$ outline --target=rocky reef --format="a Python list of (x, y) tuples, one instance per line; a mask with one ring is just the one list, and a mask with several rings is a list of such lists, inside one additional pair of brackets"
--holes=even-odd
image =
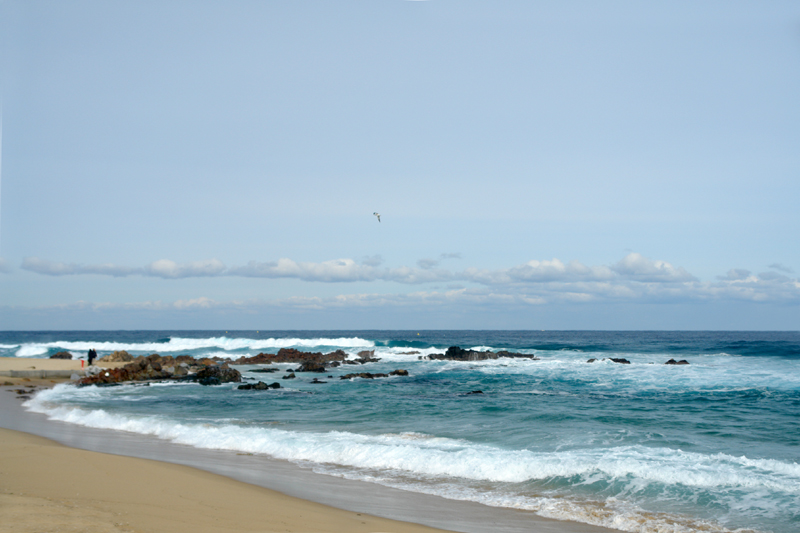
[(197, 382), (203, 385), (217, 385), (230, 382), (242, 382), (241, 374), (236, 370), (229, 367), (227, 363), (220, 364), (219, 360), (209, 359), (197, 360), (190, 356), (186, 355), (176, 357), (154, 354), (147, 356), (140, 356), (134, 359), (129, 363), (121, 367), (104, 369), (97, 367), (92, 367), (86, 372), (90, 374), (75, 383), (80, 386), (93, 385), (111, 385), (131, 381), (138, 382), (155, 380), (170, 381), (190, 381)]
[(486, 351), (465, 350), (457, 346), (450, 346), (444, 354), (438, 353), (418, 358), (428, 360), (446, 360), (469, 361), (477, 361), (504, 358), (519, 358), (533, 360), (539, 360), (534, 355), (503, 351), (496, 352)]

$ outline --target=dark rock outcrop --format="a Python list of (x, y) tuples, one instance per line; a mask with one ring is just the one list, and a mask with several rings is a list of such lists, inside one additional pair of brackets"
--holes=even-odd
[(118, 368), (99, 369), (94, 373), (77, 381), (77, 385), (81, 386), (90, 385), (108, 385), (131, 381), (137, 382), (155, 380), (195, 381), (205, 385), (213, 385), (231, 382), (241, 382), (241, 375), (237, 370), (229, 368), (226, 362), (220, 365), (217, 361), (207, 359), (198, 361), (188, 356), (181, 356), (174, 358), (170, 356), (162, 357), (157, 354), (146, 356), (140, 356), (122, 367)]
[(249, 372), (258, 373), (273, 373), (278, 372), (281, 370), (278, 368), (262, 368), (260, 369), (253, 369), (249, 370)]
[(296, 377), (296, 376), (293, 372), (283, 376), (282, 379), (295, 379)]
[(247, 358), (243, 357), (233, 362), (238, 365), (245, 364), (268, 364), (282, 362), (287, 363), (300, 363), (313, 362), (322, 364), (326, 364), (335, 361), (342, 361), (346, 359), (347, 355), (344, 351), (340, 350), (326, 354), (319, 352), (304, 352), (291, 348), (281, 348), (277, 354), (272, 354), (260, 353), (255, 356)]
[(70, 352), (64, 351), (62, 351), (50, 356), (50, 359), (61, 359), (70, 360), (74, 357), (73, 356)]
[(365, 372), (363, 373), (353, 373), (347, 374), (343, 376), (340, 376), (340, 379), (351, 379), (355, 378), (372, 379), (379, 378), (388, 377), (388, 374), (378, 373), (374, 374)]
[(323, 384), (327, 383), (326, 381), (322, 381), (317, 378), (315, 378), (309, 383), (316, 384)]
[[(603, 361), (609, 360), (615, 363), (622, 364), (631, 364), (629, 360), (622, 358), (604, 358), (600, 360)], [(593, 363), (599, 360), (595, 358), (590, 358), (592, 359), (587, 360), (587, 363)]]
[(388, 374), (382, 373), (369, 373), (365, 372), (361, 373), (350, 373), (340, 377), (340, 379), (350, 379), (357, 378), (368, 379), (383, 378), (391, 376), (407, 376), (409, 375), (407, 370), (399, 369), (393, 371)]
[(310, 361), (302, 363), (300, 367), (295, 371), (300, 372), (316, 372), (321, 373), (325, 372), (325, 365), (321, 363)]
[(522, 358), (526, 359), (537, 360), (535, 356), (528, 354), (524, 354), (505, 351), (494, 352), (488, 351), (483, 352), (471, 350), (465, 350), (457, 346), (450, 346), (444, 354), (432, 354), (424, 358), (430, 360), (446, 360), (469, 361), (476, 361), (502, 358)]
[(239, 385), (238, 388), (240, 390), (257, 390), (278, 389), (280, 388), (280, 384), (276, 382), (269, 385), (260, 381), (254, 384), (247, 384)]
[(229, 368), (225, 366), (211, 365), (202, 369), (195, 374), (196, 381), (202, 385), (217, 385), (230, 382), (241, 382), (241, 375), (237, 370)]
[(675, 361), (674, 359), (671, 359), (664, 364), (669, 365), (689, 365), (690, 363), (686, 360)]

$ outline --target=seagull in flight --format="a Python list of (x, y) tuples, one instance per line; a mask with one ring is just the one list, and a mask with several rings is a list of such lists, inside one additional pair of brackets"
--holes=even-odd
[(378, 221), (379, 223), (380, 221), (380, 214), (378, 212), (374, 212), (373, 215), (377, 217)]

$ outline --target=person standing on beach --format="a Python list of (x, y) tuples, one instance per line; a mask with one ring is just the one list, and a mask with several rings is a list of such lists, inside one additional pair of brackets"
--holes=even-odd
[(88, 353), (88, 365), (92, 365), (93, 364), (93, 360), (97, 357), (97, 353), (94, 349), (90, 349)]

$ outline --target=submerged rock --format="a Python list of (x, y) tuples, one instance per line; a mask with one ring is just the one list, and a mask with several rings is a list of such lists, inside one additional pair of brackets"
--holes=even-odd
[(671, 359), (664, 364), (669, 365), (689, 365), (690, 363), (686, 360), (675, 361), (674, 359)]
[(73, 356), (70, 352), (64, 351), (62, 351), (50, 356), (50, 359), (63, 359), (70, 360), (74, 357)]

